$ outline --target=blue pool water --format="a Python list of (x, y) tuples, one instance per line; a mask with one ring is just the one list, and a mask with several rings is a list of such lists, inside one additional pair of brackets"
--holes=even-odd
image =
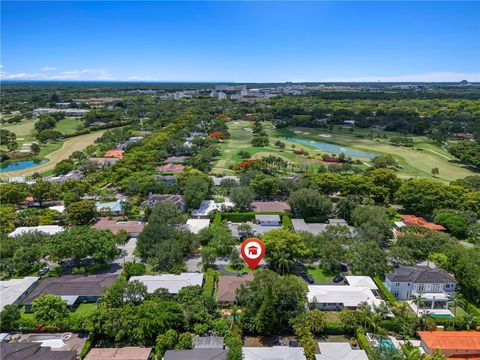
[(293, 142), (301, 143), (306, 145), (310, 145), (320, 150), (331, 153), (339, 154), (343, 153), (348, 156), (355, 157), (360, 157), (372, 159), (379, 155), (379, 154), (371, 152), (367, 152), (337, 145), (319, 141), (307, 140), (303, 139), (286, 137), (282, 137), (282, 139)]
[(394, 344), (391, 339), (387, 338), (383, 339), (379, 339), (377, 340), (381, 349), (396, 349), (395, 345)]
[(445, 317), (452, 318), (455, 316), (451, 314), (429, 314), (429, 316), (434, 317)]
[(9, 161), (4, 163), (0, 165), (0, 173), (18, 170), (23, 170), (23, 169), (38, 165), (46, 162), (46, 160), (23, 160), (21, 161)]

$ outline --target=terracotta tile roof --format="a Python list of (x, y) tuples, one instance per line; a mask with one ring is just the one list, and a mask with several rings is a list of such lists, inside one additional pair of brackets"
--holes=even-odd
[(438, 348), (441, 352), (450, 356), (454, 359), (476, 359), (480, 358), (480, 332), (474, 331), (419, 331), (418, 333), (423, 343), (427, 346), (429, 351), (433, 352)]
[(84, 360), (147, 360), (151, 357), (152, 350), (151, 348), (133, 347), (125, 347), (121, 348), (92, 348)]
[(122, 159), (124, 154), (124, 151), (122, 150), (109, 150), (105, 153), (105, 157), (108, 158), (113, 158)]
[(422, 217), (418, 217), (414, 215), (400, 215), (401, 218), (405, 224), (405, 225), (410, 226), (419, 226), (428, 229), (433, 230), (437, 230), (442, 231), (447, 229), (441, 225), (430, 223), (423, 218)]
[(164, 172), (179, 173), (183, 172), (184, 168), (184, 166), (180, 164), (168, 164), (160, 166), (158, 168), (159, 171)]

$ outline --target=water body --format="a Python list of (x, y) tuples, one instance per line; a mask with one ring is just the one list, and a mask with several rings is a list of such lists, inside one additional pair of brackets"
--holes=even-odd
[(282, 139), (303, 144), (312, 146), (322, 151), (330, 153), (338, 154), (342, 153), (348, 156), (355, 157), (360, 157), (372, 159), (379, 155), (379, 154), (371, 152), (367, 152), (337, 145), (324, 142), (320, 141), (316, 141), (297, 138), (281, 137)]
[(0, 173), (2, 173), (12, 171), (21, 170), (42, 164), (46, 162), (46, 160), (23, 160), (21, 161), (9, 161), (5, 162), (0, 165)]

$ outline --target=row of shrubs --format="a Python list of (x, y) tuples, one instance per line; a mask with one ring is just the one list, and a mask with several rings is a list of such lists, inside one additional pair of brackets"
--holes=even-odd
[(373, 279), (378, 288), (379, 291), (383, 299), (390, 305), (394, 305), (397, 301), (395, 298), (387, 288), (379, 277), (380, 276), (374, 276)]
[(209, 268), (206, 272), (204, 288), (204, 293), (205, 295), (213, 298), (214, 297), (216, 284), (218, 280), (218, 273), (216, 270)]
[(223, 221), (228, 221), (238, 223), (244, 222), (251, 221), (255, 220), (255, 215), (278, 215), (282, 218), (284, 215), (288, 216), (289, 214), (285, 212), (240, 212), (242, 213), (236, 212), (230, 213), (216, 213), (213, 222), (214, 225), (219, 224)]

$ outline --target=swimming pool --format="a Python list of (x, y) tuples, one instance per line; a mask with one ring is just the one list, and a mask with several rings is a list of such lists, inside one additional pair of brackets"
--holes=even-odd
[(0, 172), (6, 172), (18, 170), (22, 170), (27, 168), (42, 164), (46, 162), (46, 160), (24, 160), (20, 161), (9, 161), (5, 162), (0, 165)]

